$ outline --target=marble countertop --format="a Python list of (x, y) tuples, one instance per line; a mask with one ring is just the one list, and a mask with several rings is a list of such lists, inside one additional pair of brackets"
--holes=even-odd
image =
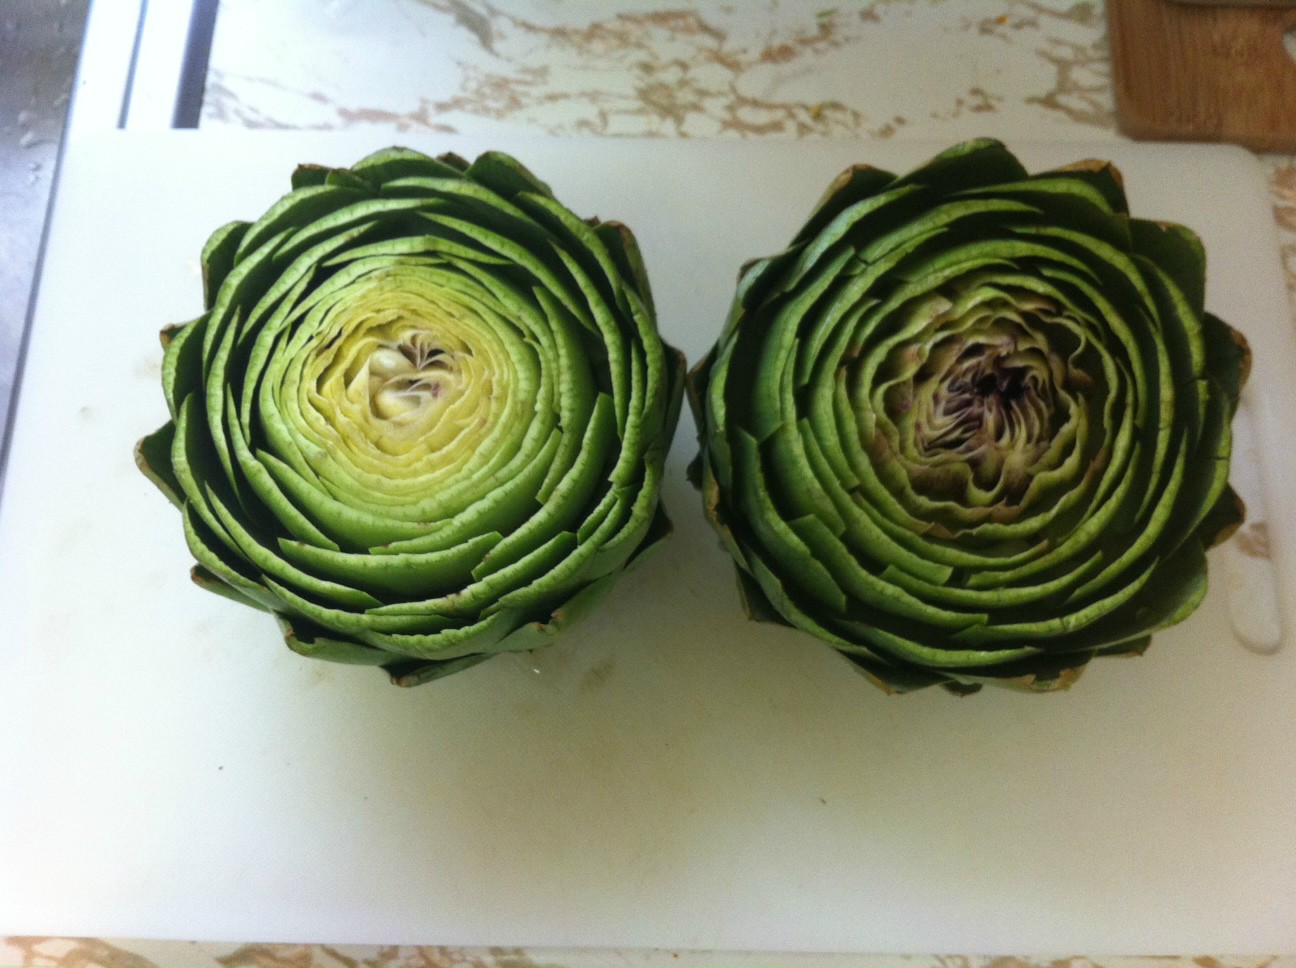
[[(221, 0), (200, 123), (201, 128), (362, 129), (395, 142), (403, 132), (514, 132), (672, 137), (768, 137), (931, 138), (951, 142), (975, 135), (1093, 142), (1121, 138), (1115, 121), (1103, 4), (1089, 0), (607, 0), (595, 4), (556, 0)], [(637, 951), (594, 952), (190, 942), (14, 937), (0, 939), (0, 964), (31, 966), (419, 966), (859, 964), (894, 968), (1296, 968), (1291, 957), (1066, 958), (759, 956)], [(1296, 156), (1264, 156), (1289, 291), (1296, 314)]]
[[(1104, 8), (1097, 0), (661, 0), (606, 0), (598, 5), (541, 0), (222, 0), (211, 59), (200, 127), (364, 129), (393, 136), (410, 131), (479, 133), (500, 130), (617, 136), (930, 138), (952, 142), (975, 136), (1087, 141), (1122, 138), (1115, 117)], [(1296, 300), (1296, 156), (1264, 155), (1290, 292)]]

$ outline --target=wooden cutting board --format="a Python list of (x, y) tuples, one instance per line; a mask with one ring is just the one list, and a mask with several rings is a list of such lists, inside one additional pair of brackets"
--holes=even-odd
[(1295, 0), (1260, 0), (1223, 2), (1216, 0), (1107, 0), (1107, 11), (1117, 114), (1122, 131), (1139, 139), (1229, 141), (1260, 151), (1296, 151), (1296, 61), (1284, 45), (1284, 34), (1296, 27)]

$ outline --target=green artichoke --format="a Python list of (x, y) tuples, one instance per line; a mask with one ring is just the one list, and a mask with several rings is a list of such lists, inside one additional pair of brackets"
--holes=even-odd
[(1130, 218), (1119, 174), (1110, 164), (1088, 162), (1032, 176), (998, 141), (978, 140), (954, 147), (904, 177), (860, 165), (839, 176), (787, 250), (744, 266), (724, 333), (688, 378), (702, 449), (692, 468), (708, 516), (737, 565), (741, 594), (751, 617), (793, 625), (830, 643), (888, 692), (940, 685), (962, 694), (993, 682), (1040, 691), (1068, 686), (1094, 656), (1142, 653), (1153, 632), (1184, 619), (1206, 593), (1206, 549), (1241, 523), (1242, 505), (1229, 485), (1230, 425), (1250, 363), (1244, 339), (1204, 309), (1205, 257), (1199, 238), (1183, 227)]
[(382, 667), (401, 685), (417, 684), (475, 665), (495, 654), (544, 646), (604, 596), (622, 572), (670, 532), (658, 495), (664, 460), (678, 418), (684, 378), (683, 358), (659, 338), (644, 264), (630, 230), (615, 222), (581, 221), (516, 160), (496, 152), (474, 161), (389, 148), (345, 170), (303, 165), (292, 176), (292, 190), (255, 223), (234, 222), (216, 231), (202, 252), (206, 312), (192, 322), (164, 330), (163, 388), (172, 419), (136, 447), (140, 467), (181, 511), (197, 584), (276, 615), (289, 647), (305, 656)]

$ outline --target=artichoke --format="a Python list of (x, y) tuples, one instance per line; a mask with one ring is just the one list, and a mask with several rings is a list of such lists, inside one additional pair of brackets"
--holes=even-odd
[(1242, 522), (1242, 504), (1229, 486), (1230, 425), (1250, 363), (1242, 336), (1204, 310), (1205, 258), (1199, 238), (1183, 227), (1130, 218), (1119, 173), (1108, 163), (1088, 162), (1033, 175), (998, 141), (980, 140), (953, 147), (904, 177), (861, 165), (838, 176), (788, 250), (744, 266), (723, 335), (689, 375), (689, 397), (699, 425), (700, 454), (691, 469), (710, 520), (737, 565), (741, 594), (751, 617), (795, 626), (830, 643), (884, 690), (901, 692), (938, 684), (960, 695), (994, 682), (1041, 692), (1070, 685), (1093, 656), (1143, 653), (1153, 632), (1184, 619), (1206, 593), (1206, 550)]
[(394, 148), (373, 154), (349, 169), (302, 165), (292, 176), (292, 190), (254, 223), (234, 222), (216, 231), (202, 252), (205, 312), (192, 322), (164, 330), (163, 388), (172, 419), (136, 447), (139, 466), (180, 510), (198, 585), (276, 615), (289, 648), (306, 656), (384, 668), (399, 685), (414, 685), (475, 665), (497, 653), (541, 647), (591, 608), (624, 572), (671, 530), (658, 496), (664, 460), (678, 418), (684, 378), (682, 357), (659, 338), (644, 264), (630, 230), (615, 222), (582, 221), (557, 201), (549, 187), (504, 153), (485, 153), (474, 162)]

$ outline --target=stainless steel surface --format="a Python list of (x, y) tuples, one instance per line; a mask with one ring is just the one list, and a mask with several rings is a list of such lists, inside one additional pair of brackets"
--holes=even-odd
[(0, 0), (0, 428), (7, 428), (27, 318), (70, 97), (90, 0)]

